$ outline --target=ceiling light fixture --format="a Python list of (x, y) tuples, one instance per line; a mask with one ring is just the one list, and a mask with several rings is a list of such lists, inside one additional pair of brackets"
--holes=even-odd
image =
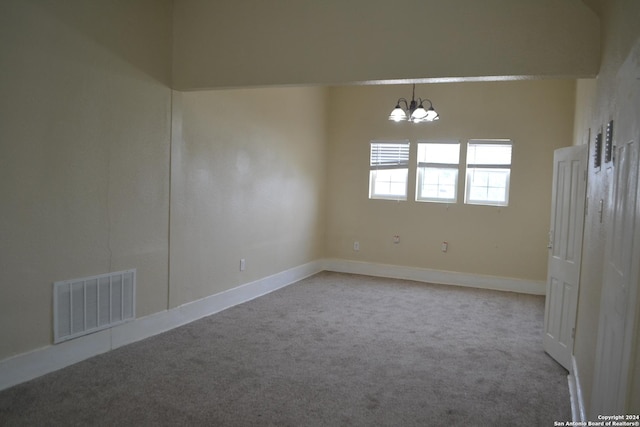
[[(404, 98), (399, 98), (395, 107), (389, 116), (389, 120), (397, 122), (408, 120), (414, 123), (429, 122), (439, 120), (439, 116), (433, 107), (432, 102), (428, 99), (419, 98), (416, 102), (415, 95), (415, 84), (413, 84), (412, 100), (409, 102)], [(429, 102), (429, 108), (425, 109), (423, 105), (425, 102)], [(405, 108), (401, 108), (401, 103), (404, 103)]]

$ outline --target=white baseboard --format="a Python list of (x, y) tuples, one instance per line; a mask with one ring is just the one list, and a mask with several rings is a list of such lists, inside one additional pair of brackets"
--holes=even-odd
[(575, 357), (572, 355), (572, 371), (568, 376), (569, 390), (571, 403), (572, 417), (572, 421), (577, 422), (587, 422), (586, 412), (579, 378), (578, 368)]
[(382, 264), (349, 260), (327, 259), (324, 263), (324, 269), (329, 271), (411, 280), (432, 283), (480, 288), (485, 289), (514, 292), (538, 295), (546, 295), (546, 285), (544, 281), (538, 281), (454, 272), (413, 267)]
[(546, 289), (544, 282), (434, 270), (336, 259), (314, 261), (180, 306), (130, 321), (111, 328), (54, 345), (47, 346), (0, 361), (0, 390), (2, 390), (122, 346), (159, 334), (279, 289), (323, 270), (411, 280), (533, 294), (544, 295)]
[(291, 284), (321, 271), (323, 266), (323, 261), (314, 261), (237, 287), (232, 289), (161, 312), (155, 313), (114, 327), (57, 344), (44, 347), (0, 361), (0, 390), (16, 385), (111, 350), (152, 336), (164, 332), (261, 296)]

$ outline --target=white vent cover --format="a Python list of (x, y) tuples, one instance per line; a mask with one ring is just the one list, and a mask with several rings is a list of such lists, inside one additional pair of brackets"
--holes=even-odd
[(77, 279), (55, 282), (53, 286), (54, 294), (54, 344), (104, 329), (135, 318), (136, 269)]

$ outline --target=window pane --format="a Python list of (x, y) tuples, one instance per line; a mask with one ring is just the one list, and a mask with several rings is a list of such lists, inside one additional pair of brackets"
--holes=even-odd
[(456, 143), (418, 143), (418, 163), (432, 163), (453, 164), (457, 164), (459, 161), (460, 144)]
[(488, 188), (487, 193), (488, 191), (487, 199), (493, 201), (500, 202), (504, 202), (505, 200), (505, 191), (504, 189), (496, 188)]
[(485, 187), (488, 185), (489, 177), (489, 173), (485, 171), (476, 169), (472, 169), (471, 172), (471, 177), (472, 183), (470, 184), (474, 187)]
[(467, 167), (465, 203), (508, 206), (510, 173), (512, 152), (512, 144), (510, 140), (470, 140), (467, 146)]
[(399, 199), (406, 200), (406, 193), (408, 169), (382, 169), (380, 170), (371, 170), (370, 175), (370, 198), (374, 198), (392, 199), (397, 200)]
[(478, 165), (511, 165), (511, 144), (479, 143), (470, 142), (468, 145), (467, 164)]
[(506, 205), (508, 201), (508, 188), (510, 169), (484, 169), (468, 168), (467, 173), (467, 188), (466, 203), (478, 204), (501, 205)]
[(449, 202), (455, 202), (457, 198), (457, 182), (458, 170), (451, 168), (440, 168), (420, 167), (418, 170), (417, 201), (424, 201)]
[(441, 185), (438, 190), (439, 190), (438, 197), (442, 199), (449, 200), (455, 200), (455, 187), (450, 185)]
[(438, 196), (438, 185), (436, 185), (429, 184), (421, 187), (422, 192), (421, 193), (420, 198), (437, 198)]
[(457, 178), (457, 170), (448, 168), (419, 168), (424, 174), (424, 184), (449, 185), (455, 185)]
[(490, 173), (488, 177), (488, 186), (490, 187), (505, 188), (506, 186), (506, 175), (502, 173)]
[(403, 198), (405, 194), (405, 190), (406, 186), (404, 182), (391, 182), (389, 186), (389, 190), (388, 194), (390, 195), (397, 196), (403, 196)]
[(417, 174), (416, 197), (416, 201), (445, 202), (455, 202), (457, 198), (457, 190), (458, 168), (460, 153), (460, 144), (457, 142), (425, 142), (418, 142), (417, 164), (418, 162)]
[(486, 187), (471, 187), (470, 190), (470, 196), (471, 200), (478, 201), (485, 201), (487, 198), (487, 192)]
[(400, 141), (371, 142), (370, 147), (370, 167), (369, 198), (376, 199), (406, 200), (410, 142), (406, 140)]

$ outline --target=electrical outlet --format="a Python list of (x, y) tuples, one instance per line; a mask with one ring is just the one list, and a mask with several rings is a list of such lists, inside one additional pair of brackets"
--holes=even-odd
[(358, 251), (360, 250), (360, 246), (358, 241), (354, 241), (353, 245), (353, 249), (354, 251)]
[(394, 235), (393, 238), (393, 243), (395, 244), (399, 244), (400, 242), (400, 236), (398, 235)]
[(243, 258), (241, 259), (240, 260), (240, 265), (239, 267), (240, 271), (244, 271), (246, 266), (246, 263), (244, 258)]
[(441, 251), (443, 252), (447, 252), (448, 248), (448, 242), (444, 241), (443, 241), (441, 245)]

